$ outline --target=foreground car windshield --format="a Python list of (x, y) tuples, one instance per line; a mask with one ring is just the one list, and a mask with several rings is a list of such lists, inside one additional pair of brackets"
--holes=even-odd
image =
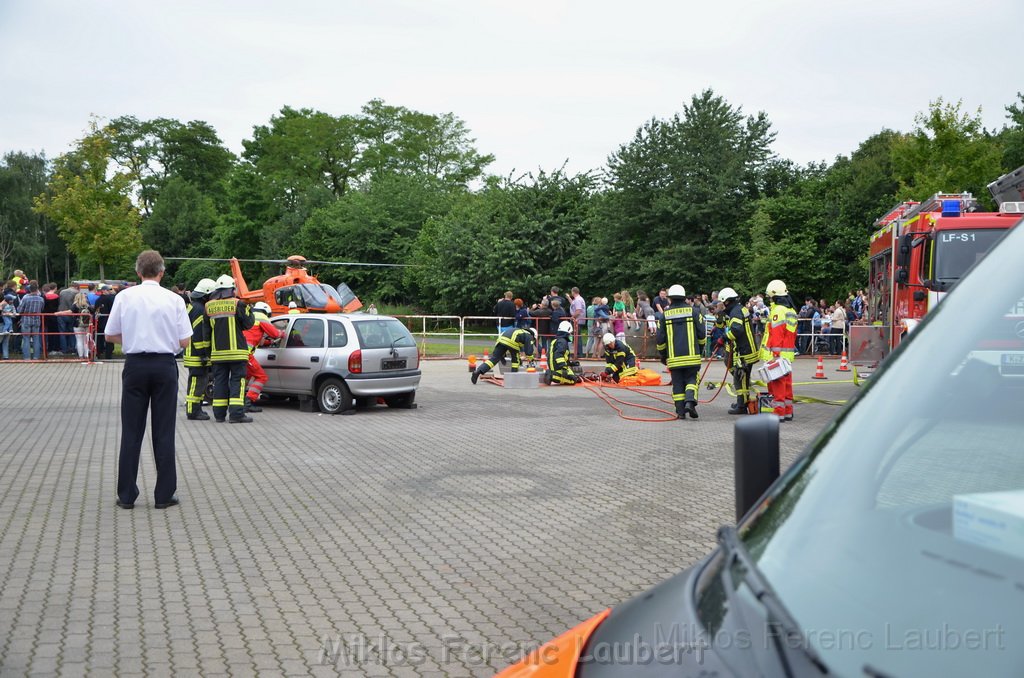
[[(1024, 676), (1024, 502), (1024, 237), (1024, 228), (1016, 226), (948, 297), (866, 386), (855, 404), (819, 436), (810, 453), (788, 471), (783, 483), (741, 529), (747, 550), (829, 670), (842, 675), (932, 676), (937, 675)], [(705, 627), (713, 633), (721, 629), (720, 589), (704, 586), (699, 607)]]

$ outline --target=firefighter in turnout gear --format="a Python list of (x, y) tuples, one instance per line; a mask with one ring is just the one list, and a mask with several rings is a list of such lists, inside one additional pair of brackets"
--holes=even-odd
[(697, 409), (698, 376), (703, 349), (706, 339), (706, 329), (704, 319), (698, 310), (687, 302), (685, 289), (676, 283), (667, 290), (671, 305), (658, 316), (657, 347), (661, 360), (670, 370), (675, 408), (678, 419), (683, 419), (687, 413), (693, 419), (698, 418)]
[(750, 322), (749, 310), (739, 301), (739, 294), (731, 287), (725, 287), (719, 293), (719, 300), (724, 304), (724, 312), (717, 326), (724, 326), (726, 347), (728, 353), (727, 362), (731, 363), (735, 392), (737, 400), (729, 409), (729, 414), (741, 415), (749, 413), (748, 403), (756, 400), (756, 395), (751, 391), (750, 384), (751, 373), (754, 365), (759, 360), (759, 353)]
[(544, 381), (548, 384), (574, 384), (582, 382), (582, 378), (572, 371), (573, 363), (571, 356), (573, 325), (572, 321), (564, 320), (558, 324), (556, 337), (550, 344), (548, 355), (548, 370), (545, 375)]
[(638, 372), (636, 356), (634, 351), (626, 342), (618, 340), (612, 333), (604, 333), (602, 340), (604, 346), (605, 374), (610, 376), (617, 384), (622, 377), (635, 376)]
[[(767, 326), (764, 332), (761, 351), (761, 359), (766, 362), (779, 357), (783, 358), (791, 363), (795, 357), (798, 317), (785, 284), (780, 280), (773, 280), (767, 286), (766, 295), (771, 301)], [(768, 383), (768, 389), (771, 397), (774, 413), (779, 416), (780, 421), (792, 421), (794, 416), (793, 403), (792, 372)]]
[(221, 275), (216, 282), (216, 288), (205, 305), (205, 310), (210, 326), (212, 371), (214, 384), (213, 411), (217, 422), (245, 423), (253, 420), (244, 413), (244, 391), (246, 367), (249, 353), (247, 341), (243, 333), (253, 326), (254, 320), (250, 307), (234, 296), (234, 279), (229, 275)]
[(537, 338), (537, 329), (511, 328), (500, 334), (490, 357), (477, 366), (471, 376), (472, 383), (476, 384), (480, 376), (485, 374), (492, 369), (497, 363), (501, 362), (506, 354), (510, 356), (512, 372), (517, 372), (521, 364), (520, 359), (521, 353), (532, 360), (535, 353), (535, 345)]
[(190, 295), (187, 311), (193, 332), (189, 346), (184, 351), (183, 363), (188, 371), (188, 377), (186, 395), (186, 414), (188, 420), (209, 420), (210, 416), (202, 410), (202, 403), (210, 377), (210, 336), (208, 320), (205, 315), (205, 303), (216, 286), (215, 280), (204, 278), (198, 282)]
[(247, 387), (245, 412), (258, 412), (263, 411), (257, 404), (264, 386), (267, 380), (267, 374), (256, 359), (254, 354), (256, 349), (262, 344), (265, 338), (276, 339), (280, 338), (283, 333), (269, 321), (270, 307), (266, 302), (257, 302), (252, 307), (254, 322), (252, 327), (244, 332), (249, 351), (246, 374)]

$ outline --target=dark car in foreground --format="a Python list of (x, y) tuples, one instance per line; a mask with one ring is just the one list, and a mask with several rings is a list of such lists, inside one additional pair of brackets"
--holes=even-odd
[(418, 350), (414, 338), (398, 319), (388, 316), (364, 314), (326, 314), (303, 313), (272, 318), (272, 323), (283, 335), (268, 346), (257, 349), (256, 358), (269, 376), (262, 392), (268, 396), (296, 396), (305, 409), (316, 408), (325, 413), (337, 414), (351, 411), (358, 404), (369, 404), (380, 398), (390, 407), (413, 408), (420, 377)]
[(717, 549), (699, 563), (545, 645), (500, 675), (560, 678), (723, 676), (1024, 676), (1024, 227), (1014, 227), (889, 358), (850, 404), (815, 439), (800, 458), (761, 495), (774, 465), (777, 473), (778, 425), (771, 417), (747, 417), (737, 425), (737, 525), (720, 528)]

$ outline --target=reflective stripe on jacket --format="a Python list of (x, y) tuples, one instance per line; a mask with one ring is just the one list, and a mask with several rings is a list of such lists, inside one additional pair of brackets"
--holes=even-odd
[(768, 323), (763, 336), (761, 358), (766, 362), (772, 359), (776, 353), (790, 361), (794, 360), (797, 334), (798, 316), (793, 308), (773, 303), (770, 309)]
[(668, 307), (660, 316), (657, 337), (657, 349), (661, 357), (666, 360), (666, 365), (671, 368), (701, 365), (702, 349), (706, 341), (706, 329), (704, 319), (694, 307), (686, 305)]
[(234, 297), (211, 300), (205, 304), (205, 313), (209, 320), (211, 343), (211, 363), (223, 362), (246, 361), (249, 355), (248, 344), (243, 332), (253, 326), (254, 320), (250, 307)]

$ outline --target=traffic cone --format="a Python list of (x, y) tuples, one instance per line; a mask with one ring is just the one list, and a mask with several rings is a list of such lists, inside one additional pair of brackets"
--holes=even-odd
[(824, 372), (823, 358), (819, 354), (817, 361), (816, 372), (812, 379), (828, 379)]
[(548, 368), (547, 362), (546, 353), (545, 349), (542, 349), (538, 369), (546, 372)]
[(476, 368), (477, 364), (477, 358), (475, 354), (471, 354), (468, 358), (468, 362), (469, 372), (474, 372)]
[(847, 358), (847, 352), (844, 350), (841, 355), (841, 362), (838, 368), (837, 367), (837, 371), (844, 372), (850, 371)]

